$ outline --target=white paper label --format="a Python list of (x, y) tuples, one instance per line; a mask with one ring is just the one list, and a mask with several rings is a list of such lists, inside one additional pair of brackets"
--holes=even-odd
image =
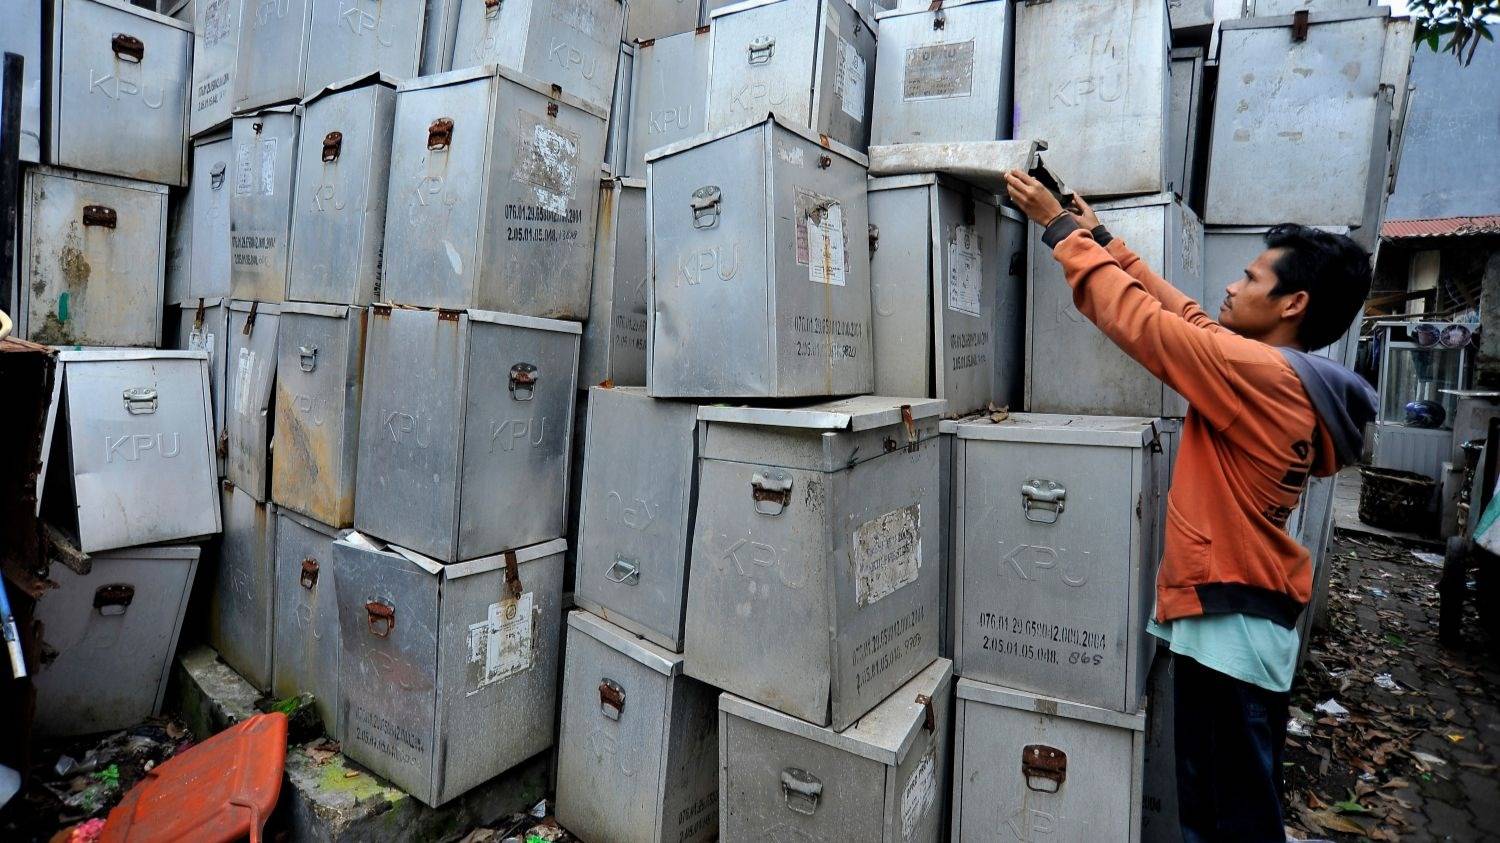
[(237, 412), (242, 416), (249, 417), (252, 413), (250, 397), (254, 372), (256, 353), (249, 348), (240, 348), (235, 383)]
[(901, 810), (903, 839), (907, 841), (913, 840), (919, 824), (935, 801), (936, 786), (934, 749), (930, 747), (903, 789), (901, 800)]
[(201, 329), (195, 329), (190, 332), (188, 340), (188, 350), (201, 350), (207, 352), (210, 365), (212, 367), (215, 354), (215, 334)]
[(555, 223), (566, 222), (568, 218), (568, 205), (573, 193), (579, 162), (579, 146), (577, 138), (544, 122), (536, 116), (524, 111), (518, 111), (519, 135), (523, 139), (518, 161), (513, 169), (513, 178), (534, 186), (536, 199), (544, 214), (558, 219), (539, 219), (538, 221)]
[(981, 253), (979, 240), (972, 227), (959, 225), (955, 228), (954, 239), (948, 245), (947, 307), (951, 310), (980, 318), (982, 276)]
[(247, 194), (253, 191), (254, 184), (254, 177), (251, 152), (252, 147), (250, 143), (241, 143), (236, 147), (235, 176), (235, 192), (239, 194)]
[(917, 579), (921, 561), (920, 520), (920, 504), (913, 505), (890, 512), (866, 522), (855, 529), (851, 546), (851, 554), (855, 575), (855, 597), (860, 606), (870, 605)]
[(470, 625), (468, 641), (471, 687), (467, 694), (472, 695), (484, 687), (531, 668), (534, 661), (534, 629), (533, 594), (527, 591), (517, 599), (508, 599), (488, 606), (487, 620)]
[(808, 247), (809, 278), (812, 282), (840, 286), (846, 286), (844, 234), (841, 206), (835, 202), (813, 206), (807, 213), (806, 224)]
[(275, 196), (275, 170), (278, 151), (278, 138), (263, 138), (260, 143), (260, 150), (261, 162), (260, 171), (261, 193), (267, 196)]
[(864, 61), (853, 44), (839, 36), (838, 41), (838, 65), (835, 83), (835, 92), (840, 102), (842, 111), (856, 121), (863, 121), (865, 114), (865, 79), (866, 69)]

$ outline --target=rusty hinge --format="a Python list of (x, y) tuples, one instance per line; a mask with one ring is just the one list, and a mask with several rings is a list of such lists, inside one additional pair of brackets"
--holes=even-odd
[(1309, 30), (1309, 10), (1305, 9), (1294, 11), (1292, 30), (1292, 38), (1293, 42), (1302, 42), (1306, 40)]
[(257, 135), (261, 133), (263, 129), (264, 125), (264, 121), (257, 121), (252, 124), (252, 131)]
[[(390, 303), (372, 303), (371, 308), (373, 315), (385, 318), (390, 318), (392, 307)], [(441, 319), (441, 311), (440, 316)]]
[(517, 600), (523, 595), (523, 588), (519, 577), (517, 556), (514, 550), (506, 550), (504, 554), (505, 571), (504, 576), (504, 594), (507, 599)]
[(1044, 745), (1034, 744), (1023, 747), (1022, 770), (1028, 788), (1034, 791), (1049, 793), (1057, 793), (1066, 779), (1067, 759), (1065, 751)]
[(319, 564), (313, 557), (306, 557), (301, 564), (301, 572), (299, 581), (302, 587), (306, 589), (312, 589), (317, 583), (319, 572)]
[(901, 416), (902, 422), (907, 438), (907, 450), (913, 452), (918, 449), (918, 434), (912, 413), (910, 405), (904, 403), (901, 407)]
[(253, 328), (258, 311), (259, 301), (251, 300), (250, 307), (246, 317), (245, 323), (242, 329), (242, 334), (247, 336), (252, 334)]
[(206, 312), (206, 303), (204, 298), (200, 297), (196, 308), (193, 325), (193, 331), (201, 331), (205, 320)]
[(498, 11), (501, 4), (501, 0), (484, 0), (485, 12), (486, 17), (493, 17)]
[(93, 608), (103, 615), (117, 615), (124, 614), (128, 606), (132, 603), (135, 591), (134, 586), (126, 584), (108, 584), (96, 589), (93, 601)]
[(598, 686), (601, 712), (611, 720), (619, 720), (624, 708), (626, 695), (624, 689), (618, 683), (605, 677)]
[(338, 131), (331, 131), (325, 135), (323, 142), (321, 160), (326, 163), (332, 162), (337, 160), (340, 154), (343, 137), (342, 133)]
[(144, 42), (139, 38), (125, 33), (115, 33), (111, 39), (111, 46), (114, 53), (118, 58), (135, 63), (142, 63), (144, 55)]
[[(228, 445), (228, 434), (227, 429), (220, 432), (216, 446), (216, 456), (221, 459), (227, 457)], [(224, 481), (225, 490), (228, 491), (233, 488), (231, 483), (228, 480)]]
[(441, 117), (432, 121), (429, 126), (428, 133), (427, 148), (431, 150), (444, 150), (450, 148), (454, 129), (454, 120), (449, 117)]
[(388, 637), (395, 624), (395, 612), (394, 607), (378, 601), (370, 601), (365, 604), (368, 631), (375, 636), (383, 638)]
[(924, 708), (923, 721), (923, 728), (931, 733), (936, 730), (936, 719), (931, 696), (926, 694), (918, 694), (916, 698), (916, 703)]
[(458, 322), (463, 314), (462, 310), (439, 308), (437, 312), (438, 321), (445, 321)]
[(98, 226), (113, 229), (117, 228), (117, 214), (116, 210), (106, 205), (84, 205), (82, 213), (82, 220), (85, 226)]
[(653, 45), (656, 39), (654, 38), (640, 39), (636, 39), (635, 44), (638, 49), (649, 47)]

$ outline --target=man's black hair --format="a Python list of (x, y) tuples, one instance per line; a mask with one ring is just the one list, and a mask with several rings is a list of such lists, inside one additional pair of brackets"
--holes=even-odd
[(1298, 328), (1298, 341), (1309, 352), (1329, 346), (1343, 336), (1362, 308), (1372, 281), (1370, 254), (1349, 237), (1294, 223), (1284, 223), (1273, 227), (1264, 236), (1267, 247), (1285, 250), (1272, 266), (1278, 282), (1271, 294), (1278, 296), (1303, 291), (1308, 292), (1308, 303), (1304, 317)]

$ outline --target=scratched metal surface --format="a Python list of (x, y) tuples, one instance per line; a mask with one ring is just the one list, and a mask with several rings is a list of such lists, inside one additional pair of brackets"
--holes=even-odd
[(310, 17), (312, 0), (249, 0), (241, 4), (233, 83), (233, 111), (238, 113), (289, 101), (300, 100), (305, 94), (304, 86)]
[(189, 17), (194, 21), (192, 65), (192, 86), (189, 96), (188, 128), (190, 137), (196, 138), (228, 123), (231, 118), (234, 93), (234, 78), (242, 18), (241, 3), (234, 0), (203, 0), (187, 4)]
[(305, 91), (309, 96), (333, 83), (376, 72), (383, 73), (399, 80), (417, 76), (424, 42), (428, 2), (387, 3), (373, 0), (311, 0), (308, 50), (305, 73)]
[(646, 173), (645, 156), (649, 151), (701, 133), (706, 130), (706, 109), (710, 64), (711, 38), (709, 30), (696, 30), (660, 38), (637, 47), (632, 66), (629, 124), (624, 171), (627, 176), (644, 177)]
[(609, 381), (621, 386), (645, 386), (646, 380), (647, 282), (646, 192), (644, 181), (637, 179), (601, 179), (589, 319), (583, 326), (579, 383), (582, 388)]
[(330, 737), (341, 740), (342, 726), (338, 684), (340, 646), (334, 565), (332, 556), (333, 542), (344, 533), (284, 509), (278, 509), (275, 544), (274, 583), (275, 626), (273, 635), (272, 696), (279, 700), (305, 692), (313, 694), (315, 707)]
[(235, 117), (232, 128), (233, 159), (229, 168), (230, 194), (230, 292), (236, 299), (278, 303), (286, 298), (290, 248), (289, 244), (301, 106), (287, 106)]
[(623, 3), (618, 0), (532, 0), (491, 4), (469, 0), (461, 3), (451, 66), (454, 70), (491, 64), (513, 68), (546, 85), (557, 85), (607, 114), (610, 108), (624, 24)]
[(209, 643), (226, 663), (260, 691), (271, 689), (273, 655), (275, 539), (277, 522), (274, 504), (258, 502), (243, 490), (226, 482), (223, 489), (223, 533), (209, 609)]

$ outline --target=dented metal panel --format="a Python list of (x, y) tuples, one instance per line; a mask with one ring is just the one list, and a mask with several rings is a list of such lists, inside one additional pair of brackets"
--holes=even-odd
[(198, 235), (190, 244), (187, 298), (203, 298), (228, 297), (230, 293), (232, 268), (230, 250), (230, 212), (234, 159), (234, 146), (228, 132), (199, 139), (194, 145), (191, 187), (182, 203), (191, 209), (193, 231)]
[(334, 83), (375, 73), (387, 74), (396, 80), (418, 76), (425, 34), (424, 27), (429, 3), (422, 0), (395, 3), (384, 0), (310, 0), (309, 47), (307, 55), (304, 84), (306, 94), (311, 95)]
[(176, 325), (176, 349), (206, 352), (208, 357), (209, 384), (212, 401), (212, 439), (216, 452), (217, 474), (222, 478), (224, 471), (224, 453), (218, 449), (224, 435), (224, 410), (226, 394), (226, 349), (228, 341), (228, 301), (220, 298), (184, 300), (175, 305)]
[(226, 345), (226, 382), (225, 423), (227, 444), (225, 478), (257, 501), (269, 501), (270, 453), (272, 399), (277, 370), (277, 338), (280, 309), (278, 305), (233, 300), (229, 306), (228, 338)]
[(26, 169), (19, 263), (26, 283), (19, 284), (23, 336), (43, 344), (154, 347), (160, 344), (167, 240), (167, 190), (163, 186), (89, 173), (39, 166)]
[(233, 118), (230, 216), (231, 294), (238, 299), (278, 303), (286, 298), (290, 231), (301, 106), (285, 106)]
[(272, 455), (272, 498), (278, 504), (336, 528), (353, 525), (355, 477), (368, 308), (312, 304), (288, 303), (282, 306), (277, 333), (275, 404), (275, 448)]
[(588, 316), (589, 269), (593, 256), (593, 233), (606, 129), (602, 113), (565, 94), (548, 93), (532, 82), (504, 70), (481, 67), (403, 83), (398, 89), (387, 212), (383, 298), (397, 303), (454, 308), (472, 307), (547, 318), (584, 319)]
[(589, 319), (583, 327), (579, 383), (584, 388), (608, 381), (621, 386), (644, 386), (646, 382), (647, 287), (646, 184), (638, 179), (605, 179), (600, 182), (599, 219), (595, 234), (595, 250)]
[(311, 692), (316, 710), (328, 735), (337, 740), (342, 737), (341, 708), (338, 689), (340, 644), (333, 551), (333, 542), (348, 534), (278, 507), (275, 535), (274, 592), (275, 616), (271, 693), (276, 700)]
[[(196, 137), (228, 124), (233, 109), (234, 80), (242, 18), (242, 0), (197, 0), (192, 13), (196, 22), (194, 26), (192, 87), (189, 98), (189, 136)], [(254, 15), (259, 5), (252, 0), (250, 11)]]
[(259, 502), (227, 480), (223, 484), (224, 527), (209, 608), (208, 641), (224, 661), (259, 691), (270, 691), (273, 662), (275, 535), (277, 523), (276, 506)]
[(718, 789), (717, 690), (681, 674), (682, 659), (584, 611), (568, 614), (567, 658), (564, 667), (558, 744), (557, 805), (558, 822), (584, 839), (637, 843), (668, 843), (718, 840)]
[(345, 754), (430, 807), (441, 805), (552, 746), (555, 733), (564, 541), (557, 540), (457, 565), (440, 565), (403, 549), (373, 543), (357, 533), (334, 544), (334, 563), (341, 642), (340, 687)]
[(638, 45), (633, 62), (625, 176), (644, 177), (646, 173), (645, 157), (650, 151), (704, 133), (707, 125), (706, 110), (712, 45), (710, 31), (704, 28), (658, 39)]
[(559, 86), (563, 92), (578, 98), (608, 116), (624, 23), (624, 9), (620, 0), (530, 0), (526, 2), (497, 2), (493, 0), (460, 0), (452, 66), (453, 70), (490, 65), (508, 67), (547, 86)]
[(304, 95), (305, 70), (309, 46), (309, 26), (313, 0), (243, 0), (233, 82), (234, 87), (233, 112), (239, 114), (257, 110), (273, 105), (300, 100)]
[(186, 185), (187, 90), (192, 78), (193, 35), (191, 26), (118, 0), (52, 0), (48, 163), (56, 165), (175, 186)]

